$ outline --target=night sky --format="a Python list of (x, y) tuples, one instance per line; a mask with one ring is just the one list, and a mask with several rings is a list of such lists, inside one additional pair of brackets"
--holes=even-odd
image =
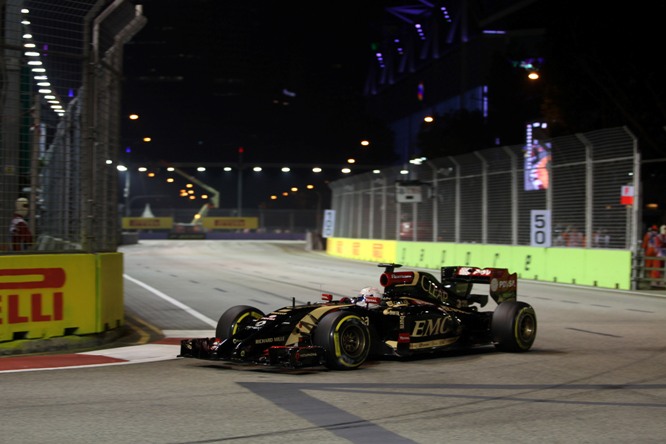
[[(362, 92), (367, 70), (369, 41), (367, 24), (373, 14), (381, 9), (373, 7), (373, 2), (362, 2), (366, 8), (351, 7), (352, 2), (336, 2), (328, 12), (307, 2), (247, 2), (148, 0), (142, 2), (148, 23), (125, 49), (125, 95), (123, 99), (124, 116), (133, 111), (141, 115), (141, 120), (123, 126), (136, 158), (210, 162), (236, 160), (238, 146), (245, 147), (245, 160), (264, 162), (311, 162), (342, 163), (346, 153), (358, 148), (364, 130)], [(144, 134), (153, 137), (151, 144), (135, 144)]]
[[(244, 147), (244, 161), (269, 163), (342, 164), (347, 157), (361, 155), (359, 141), (382, 125), (366, 112), (363, 92), (371, 59), (371, 43), (377, 40), (387, 16), (384, 7), (407, 4), (399, 1), (343, 1), (326, 4), (299, 1), (141, 0), (148, 23), (125, 48), (123, 117), (134, 111), (142, 117), (136, 122), (123, 121), (123, 144), (133, 148), (126, 160), (138, 162), (164, 160), (174, 162), (236, 162), (239, 147)], [(490, 26), (542, 30), (542, 83), (537, 92), (507, 91), (504, 98), (511, 108), (497, 114), (502, 116), (501, 128), (519, 128), (502, 134), (502, 144), (522, 143), (517, 137), (521, 135), (528, 106), (536, 118), (548, 118), (555, 136), (625, 125), (637, 136), (644, 158), (666, 158), (666, 65), (658, 50), (653, 49), (664, 41), (661, 22), (666, 15), (666, 2), (638, 1), (622, 8), (601, 8), (572, 0), (496, 1), (470, 0), (470, 29), (480, 22), (492, 20)], [(365, 153), (367, 162), (392, 162), (392, 148), (385, 146)], [(659, 167), (645, 177), (657, 182), (664, 177)], [(145, 135), (153, 138), (149, 144), (138, 142)], [(437, 2), (456, 6), (462, 1)], [(511, 14), (500, 15), (493, 12), (512, 10)]]

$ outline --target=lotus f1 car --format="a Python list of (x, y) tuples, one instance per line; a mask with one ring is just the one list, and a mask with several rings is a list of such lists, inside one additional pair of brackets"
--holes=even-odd
[[(446, 350), (494, 345), (497, 350), (509, 352), (524, 352), (530, 349), (536, 337), (537, 319), (533, 307), (517, 299), (517, 276), (502, 268), (481, 268), (465, 266), (443, 266), (439, 280), (430, 273), (418, 271), (397, 271), (401, 264), (378, 264), (385, 269), (379, 278), (384, 294), (359, 306), (353, 298), (344, 297), (334, 301), (331, 294), (322, 294), (322, 302), (287, 306), (267, 314), (254, 307), (241, 305), (230, 308), (219, 317), (214, 338), (182, 339), (179, 357), (291, 368), (322, 366), (337, 370), (356, 369), (371, 357), (407, 357)], [(473, 294), (473, 284), (488, 284), (489, 294)], [(488, 304), (488, 295), (494, 302), (494, 310), (480, 310)]]

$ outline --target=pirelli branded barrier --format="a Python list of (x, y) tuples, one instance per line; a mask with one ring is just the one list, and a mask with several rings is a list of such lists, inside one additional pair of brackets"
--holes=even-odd
[(254, 229), (258, 228), (258, 217), (206, 217), (202, 219), (204, 228), (211, 230), (219, 230), (221, 229), (225, 230)]
[(123, 253), (102, 253), (98, 254), (81, 254), (0, 256), (0, 341), (47, 338), (71, 335), (81, 335), (99, 333), (122, 326), (124, 322), (123, 273)]
[(390, 241), (341, 238), (328, 238), (326, 250), (329, 255), (374, 262), (396, 262), (407, 266), (438, 270), (442, 265), (466, 265), (482, 267), (502, 267), (518, 273), (518, 278), (627, 290), (631, 290), (632, 260), (631, 252), (623, 250), (568, 248), (545, 248), (521, 246)]
[(173, 217), (156, 217), (152, 218), (134, 217), (122, 217), (122, 229), (141, 230), (170, 230), (174, 227)]
[[(200, 224), (207, 230), (246, 230), (257, 229), (259, 226), (259, 221), (257, 217), (203, 217)], [(170, 230), (180, 228), (174, 222), (172, 217), (155, 217), (151, 218), (137, 217), (122, 217), (122, 229), (127, 230)]]

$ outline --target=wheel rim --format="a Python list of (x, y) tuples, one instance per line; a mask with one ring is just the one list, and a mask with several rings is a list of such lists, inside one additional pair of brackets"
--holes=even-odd
[(518, 334), (521, 341), (525, 342), (529, 342), (533, 337), (535, 333), (536, 328), (536, 324), (535, 319), (531, 316), (527, 315), (522, 317), (518, 326)]
[(342, 350), (347, 356), (355, 358), (363, 355), (366, 349), (367, 339), (362, 329), (357, 326), (350, 326), (344, 330), (340, 336), (340, 346)]

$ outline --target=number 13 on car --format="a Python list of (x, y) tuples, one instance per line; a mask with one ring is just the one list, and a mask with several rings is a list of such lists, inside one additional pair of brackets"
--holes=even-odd
[(534, 247), (551, 247), (551, 219), (550, 210), (531, 210), (531, 241), (530, 245)]

